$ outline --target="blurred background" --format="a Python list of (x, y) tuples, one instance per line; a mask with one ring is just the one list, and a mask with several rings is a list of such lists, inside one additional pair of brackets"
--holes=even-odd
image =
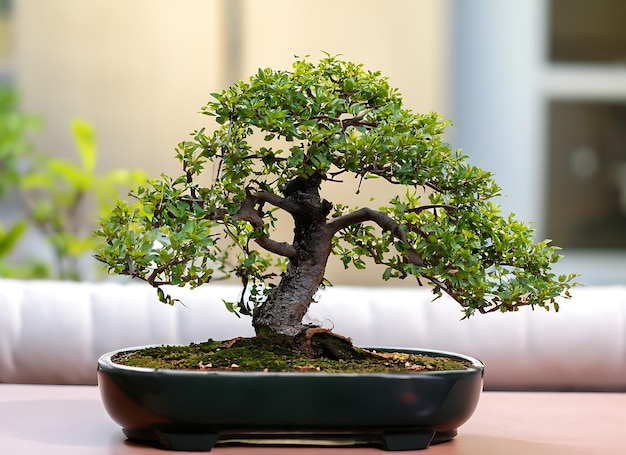
[[(403, 95), (406, 106), (416, 111), (437, 111), (454, 122), (446, 138), (453, 146), (464, 149), (473, 162), (493, 172), (503, 189), (502, 211), (515, 213), (521, 220), (534, 223), (538, 238), (552, 238), (566, 256), (555, 271), (580, 273), (583, 284), (626, 284), (626, 26), (626, 3), (621, 0), (395, 0), (318, 0), (314, 2), (286, 0), (187, 0), (183, 3), (164, 0), (90, 0), (0, 0), (0, 84), (19, 93), (18, 110), (41, 118), (40, 126), (26, 133), (33, 148), (69, 162), (77, 161), (80, 131), (70, 129), (76, 118), (92, 125), (98, 153), (92, 173), (106, 176), (122, 168), (143, 171), (149, 176), (179, 172), (173, 149), (194, 130), (207, 125), (207, 118), (198, 113), (211, 94), (255, 72), (260, 67), (289, 69), (295, 55), (320, 59), (325, 51), (383, 72)], [(327, 277), (335, 284), (377, 284), (382, 270), (345, 272), (340, 264), (331, 262)], [(15, 194), (8, 191), (0, 205), (0, 219), (7, 233), (24, 209)], [(32, 241), (20, 242), (10, 256), (45, 255), (46, 248), (31, 231)]]

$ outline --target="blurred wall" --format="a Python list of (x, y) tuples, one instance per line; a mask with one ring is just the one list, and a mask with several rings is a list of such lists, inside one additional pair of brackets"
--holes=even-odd
[[(98, 134), (100, 154), (99, 168), (103, 171), (120, 167), (141, 167), (153, 176), (179, 171), (173, 152), (177, 143), (186, 139), (193, 130), (209, 124), (207, 117), (198, 114), (200, 108), (209, 98), (209, 94), (251, 74), (259, 67), (289, 68), (294, 56), (310, 55), (313, 61), (323, 56), (322, 51), (365, 64), (367, 68), (381, 70), (402, 93), (407, 107), (417, 111), (448, 113), (448, 42), (449, 2), (436, 0), (389, 0), (382, 2), (371, 0), (320, 0), (313, 2), (285, 0), (188, 0), (181, 2), (162, 0), (90, 0), (15, 0), (15, 58), (16, 80), (22, 95), (24, 109), (43, 115), (46, 125), (44, 131), (34, 139), (41, 150), (72, 158), (75, 153), (69, 131), (69, 121), (76, 116), (94, 123)], [(336, 261), (329, 265), (328, 276), (333, 283), (373, 284), (383, 271), (375, 267), (365, 272), (345, 272)], [(379, 196), (396, 190), (373, 187), (372, 191)]]
[(453, 0), (450, 4), (452, 52), (451, 114), (455, 123), (453, 143), (462, 147), (474, 163), (492, 172), (503, 189), (500, 202), (505, 213), (514, 212), (520, 220), (533, 223), (538, 239), (553, 239), (555, 245), (561, 246), (564, 257), (553, 269), (557, 274), (575, 272), (581, 275), (580, 282), (589, 285), (626, 284), (626, 209), (622, 208), (621, 198), (626, 199), (626, 173), (620, 173), (622, 164), (626, 162), (626, 34), (623, 22), (626, 6), (622, 0), (523, 0)]

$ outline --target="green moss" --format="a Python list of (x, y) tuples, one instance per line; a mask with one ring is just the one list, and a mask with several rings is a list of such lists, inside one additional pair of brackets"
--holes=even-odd
[(365, 355), (358, 359), (336, 360), (325, 358), (311, 359), (297, 352), (268, 344), (256, 338), (244, 338), (231, 342), (225, 342), (209, 340), (201, 343), (195, 343), (185, 346), (163, 346), (146, 348), (135, 351), (125, 351), (114, 356), (113, 361), (124, 365), (162, 369), (219, 370), (288, 372), (289, 371), (317, 371), (330, 373), (353, 372), (397, 372), (447, 370), (462, 370), (472, 366), (468, 363), (442, 356), (438, 357), (420, 354), (373, 352), (358, 350)]

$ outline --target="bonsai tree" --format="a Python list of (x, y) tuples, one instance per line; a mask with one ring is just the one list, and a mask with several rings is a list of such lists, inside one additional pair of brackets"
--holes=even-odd
[[(239, 301), (226, 303), (231, 311), (251, 316), (257, 337), (318, 357), (328, 351), (341, 358), (344, 349), (328, 349), (326, 341), (337, 338), (301, 321), (319, 288), (326, 284), (325, 269), (330, 254), (339, 256), (345, 267), (365, 268), (368, 260), (380, 267), (383, 280), (415, 278), (418, 285), (429, 283), (435, 295), (447, 294), (460, 304), (466, 318), (478, 313), (514, 311), (523, 306), (558, 309), (557, 296), (567, 296), (574, 276), (556, 276), (549, 269), (559, 258), (548, 241), (533, 243), (534, 230), (512, 216), (504, 217), (493, 200), (501, 191), (490, 173), (468, 163), (467, 157), (444, 142), (442, 136), (448, 123), (435, 113), (418, 114), (404, 107), (400, 95), (379, 72), (366, 71), (362, 66), (327, 55), (317, 64), (298, 58), (291, 71), (259, 69), (257, 74), (217, 94), (201, 110), (213, 119), (216, 127), (193, 132), (191, 140), (180, 143), (175, 152), (183, 167), (179, 177), (164, 176), (133, 192), (136, 203), (121, 202), (103, 222), (99, 234), (106, 239), (97, 256), (111, 273), (129, 275), (156, 286), (160, 301), (174, 304), (164, 285), (200, 287), (216, 276), (239, 276), (244, 287)], [(381, 179), (397, 188), (397, 195), (382, 207), (351, 207), (339, 201), (346, 179), (356, 177), (360, 183), (366, 179)], [(281, 242), (273, 236), (278, 219), (285, 216), (293, 219), (293, 240)], [(332, 201), (321, 197), (322, 190), (334, 196)]]

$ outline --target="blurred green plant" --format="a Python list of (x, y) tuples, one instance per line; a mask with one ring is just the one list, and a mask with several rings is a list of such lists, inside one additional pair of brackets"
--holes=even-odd
[(37, 130), (41, 123), (37, 117), (20, 112), (17, 108), (18, 98), (16, 92), (8, 87), (0, 87), (0, 197), (6, 197), (8, 192), (15, 189), (20, 177), (20, 163), (33, 158), (34, 152), (32, 145), (26, 138), (27, 133)]
[[(98, 153), (95, 130), (92, 125), (83, 120), (72, 120), (71, 130), (79, 158), (78, 164), (71, 161), (35, 151), (29, 141), (24, 136), (38, 124), (34, 117), (18, 112), (16, 93), (4, 88), (0, 100), (1, 107), (0, 154), (0, 197), (16, 193), (24, 204), (26, 218), (6, 230), (0, 225), (0, 276), (26, 278), (41, 277), (78, 280), (82, 279), (80, 260), (96, 249), (99, 240), (93, 233), (93, 228), (98, 218), (110, 212), (118, 199), (120, 188), (134, 187), (146, 181), (146, 174), (140, 170), (117, 169), (101, 175), (96, 172)], [(53, 253), (54, 262), (49, 269), (39, 259), (31, 260), (28, 264), (7, 264), (6, 257), (17, 245), (28, 227), (34, 227), (44, 235)]]
[[(97, 150), (95, 129), (89, 123), (78, 119), (72, 121), (71, 128), (80, 159), (79, 165), (63, 159), (46, 156), (40, 157), (33, 168), (21, 178), (20, 185), (31, 221), (46, 236), (53, 250), (55, 259), (55, 278), (80, 280), (79, 260), (96, 249), (98, 240), (93, 231), (96, 220), (110, 212), (118, 198), (118, 187), (131, 187), (142, 184), (146, 179), (145, 172), (138, 170), (118, 169), (102, 175), (96, 174)], [(89, 213), (89, 208), (94, 199), (98, 214), (94, 216)]]
[[(35, 154), (33, 147), (26, 139), (27, 134), (38, 129), (40, 125), (39, 119), (34, 116), (19, 112), (17, 108), (18, 98), (16, 92), (7, 87), (0, 87), (0, 199), (14, 196), (18, 189), (21, 172), (26, 162), (34, 158)], [(11, 263), (6, 259), (18, 244), (27, 229), (27, 221), (19, 220), (9, 227), (5, 227), (2, 218), (0, 218), (0, 276), (7, 276), (19, 278), (39, 278), (47, 276), (49, 272), (47, 267), (43, 262), (35, 260), (27, 261), (19, 264)]]
[(34, 260), (18, 264), (13, 264), (4, 260), (11, 252), (19, 242), (26, 230), (27, 224), (24, 220), (20, 220), (13, 225), (7, 231), (0, 222), (0, 277), (27, 278), (46, 278), (49, 274), (49, 270), (46, 264), (42, 261)]

